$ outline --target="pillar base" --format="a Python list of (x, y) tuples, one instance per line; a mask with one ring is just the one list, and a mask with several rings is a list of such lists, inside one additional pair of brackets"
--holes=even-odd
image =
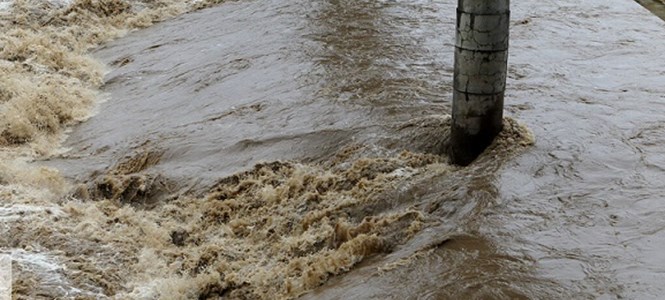
[(491, 144), (502, 129), (503, 125), (503, 93), (492, 95), (470, 95), (457, 92), (454, 95), (454, 104), (450, 137), (447, 151), (452, 163), (457, 165), (466, 166), (472, 162)]

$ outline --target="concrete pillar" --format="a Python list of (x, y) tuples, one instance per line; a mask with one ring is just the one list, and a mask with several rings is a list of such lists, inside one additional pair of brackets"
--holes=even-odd
[(491, 143), (502, 128), (503, 108), (503, 103), (506, 79), (509, 41), (509, 0), (458, 0), (456, 41), (455, 54), (452, 123), (449, 153), (452, 163), (465, 166), (469, 164)]

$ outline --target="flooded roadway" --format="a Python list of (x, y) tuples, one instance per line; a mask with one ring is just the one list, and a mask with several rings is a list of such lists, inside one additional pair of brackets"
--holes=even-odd
[[(392, 174), (411, 170), (390, 168), (389, 187), (363, 204), (344, 211), (344, 216), (359, 232), (365, 214), (387, 222), (385, 215), (416, 211), (423, 215), (421, 229), (402, 235), (402, 225), (386, 226), (398, 236), (383, 231), (372, 232), (389, 244), (358, 262), (324, 274), (323, 285), (303, 283), (304, 298), (444, 299), (531, 298), (656, 299), (665, 292), (665, 254), (665, 206), (663, 199), (665, 172), (665, 99), (663, 47), (665, 24), (632, 1), (564, 1), (525, 1), (513, 3), (506, 115), (524, 122), (536, 138), (536, 144), (515, 155), (509, 149), (520, 139), (503, 136), (500, 146), (466, 169), (418, 166), (413, 176), (402, 177)], [(108, 196), (100, 182), (109, 175), (141, 175), (149, 192), (138, 201), (157, 211), (167, 201), (207, 191), (219, 179), (250, 168), (261, 161), (290, 160), (331, 170), (346, 169), (336, 162), (349, 146), (359, 158), (391, 156), (404, 150), (440, 154), (451, 97), (455, 1), (235, 1), (138, 31), (95, 52), (111, 69), (103, 89), (108, 98), (95, 117), (73, 129), (65, 146), (72, 150), (45, 163), (60, 169), (67, 176), (84, 184), (78, 198)], [(246, 281), (208, 289), (205, 297), (228, 296), (227, 291), (262, 287), (249, 274)], [(142, 295), (150, 284), (118, 283), (118, 295)], [(260, 292), (246, 291), (238, 295), (267, 296)], [(300, 294), (281, 291), (286, 298)], [(136, 203), (136, 198), (119, 200)]]

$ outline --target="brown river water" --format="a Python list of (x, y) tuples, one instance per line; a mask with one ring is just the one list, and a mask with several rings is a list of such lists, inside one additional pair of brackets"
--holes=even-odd
[[(69, 90), (78, 89), (68, 107), (80, 108), (52, 124), (40, 118), (29, 118), (34, 130), (19, 131), (21, 118), (2, 128), (0, 252), (13, 257), (14, 299), (292, 299), (660, 299), (665, 293), (665, 168), (665, 23), (634, 2), (619, 0), (513, 1), (505, 130), (482, 156), (467, 168), (448, 165), (443, 150), (449, 125), (456, 1), (241, 0), (200, 10), (165, 4), (171, 15), (185, 14), (103, 43), (126, 32), (121, 30), (101, 39), (97, 33), (87, 45), (104, 44), (87, 56), (59, 67), (0, 51), (7, 93), (2, 114), (12, 115), (9, 104), (21, 95), (27, 73)], [(144, 19), (135, 16), (125, 28), (144, 28)], [(56, 73), (36, 72), (36, 64)], [(43, 17), (40, 27), (57, 22)], [(6, 49), (17, 44), (0, 39)], [(86, 46), (69, 46), (86, 54)]]

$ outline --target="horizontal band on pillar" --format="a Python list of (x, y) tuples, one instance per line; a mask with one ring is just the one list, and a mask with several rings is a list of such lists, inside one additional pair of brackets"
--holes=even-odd
[(490, 50), (474, 49), (458, 46), (456, 44), (455, 48), (460, 50), (473, 52), (484, 53), (491, 53), (504, 52), (508, 51), (508, 48), (504, 49)]
[(503, 91), (495, 93), (484, 93), (480, 94), (476, 93), (472, 93), (464, 91), (457, 90), (453, 90), (453, 93), (457, 92), (458, 93), (466, 95), (469, 95), (469, 97), (492, 97), (505, 94), (505, 91)]
[(512, 10), (507, 10), (503, 11), (488, 13), (477, 12), (467, 11), (462, 10), (458, 7), (456, 11), (458, 12), (456, 13), (466, 13), (481, 16), (501, 15), (507, 14), (510, 15), (511, 11)]
[(454, 90), (457, 91), (475, 95), (486, 95), (504, 92), (506, 87), (505, 82), (505, 76), (501, 74), (491, 76), (486, 76), (474, 78), (467, 80), (466, 81), (467, 77), (463, 76), (459, 76), (454, 79)]
[(477, 94), (467, 93), (462, 91), (458, 91), (454, 90), (453, 93), (453, 100), (461, 100), (465, 101), (461, 103), (462, 106), (471, 104), (473, 106), (477, 106), (483, 103), (495, 103), (499, 102), (502, 103), (505, 94), (502, 92), (490, 94)]
[(458, 10), (471, 13), (489, 14), (500, 13), (504, 12), (509, 11), (510, 5), (510, 0), (458, 0)]

